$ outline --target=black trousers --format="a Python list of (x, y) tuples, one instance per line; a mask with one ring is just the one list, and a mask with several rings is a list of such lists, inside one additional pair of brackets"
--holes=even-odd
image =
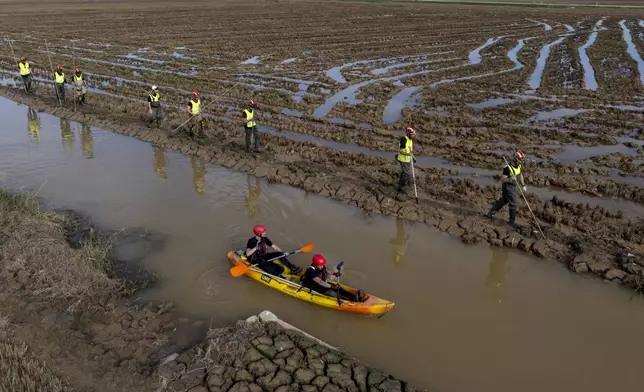
[(32, 83), (32, 75), (30, 74), (28, 75), (26, 75), (22, 76), (23, 83), (27, 92), (29, 92), (31, 91)]
[[(309, 288), (314, 291), (321, 294), (335, 298), (338, 296), (338, 291), (337, 287), (329, 288), (324, 287), (314, 282)], [(339, 290), (339, 294), (341, 299), (350, 301), (357, 302), (357, 296), (351, 293), (340, 287)]]
[(268, 273), (272, 275), (279, 276), (284, 272), (284, 267), (280, 265), (274, 262), (278, 260), (283, 264), (289, 268), (294, 267), (286, 257), (284, 257), (271, 261), (266, 261), (278, 257), (284, 253), (280, 252), (273, 252), (259, 256), (253, 260), (252, 264), (256, 264), (259, 268)]
[(246, 147), (246, 151), (249, 152), (254, 149), (255, 150), (259, 150), (260, 144), (259, 134), (257, 126), (249, 127), (245, 126), (245, 135)]
[(65, 87), (64, 83), (56, 83), (55, 88), (56, 86), (56, 95), (58, 99), (63, 100), (65, 99)]
[(409, 189), (411, 174), (411, 162), (403, 162), (399, 161), (401, 167), (401, 171), (399, 181), (398, 191), (402, 193), (406, 193)]
[(514, 224), (516, 220), (517, 209), (516, 194), (516, 184), (507, 183), (502, 185), (502, 193), (501, 198), (496, 201), (493, 205), (490, 211), (490, 214), (494, 214), (497, 212), (507, 204), (509, 204), (509, 222)]

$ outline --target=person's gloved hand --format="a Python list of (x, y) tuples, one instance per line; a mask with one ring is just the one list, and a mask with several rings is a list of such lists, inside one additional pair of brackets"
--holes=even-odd
[(527, 191), (527, 186), (523, 186), (522, 189), (523, 193), (526, 193)]
[(337, 277), (341, 277), (341, 275), (342, 275), (340, 271), (337, 271), (332, 274), (332, 275)]

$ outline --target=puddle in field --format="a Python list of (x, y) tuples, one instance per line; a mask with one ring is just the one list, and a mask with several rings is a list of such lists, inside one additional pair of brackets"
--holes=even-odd
[(373, 125), (366, 123), (357, 123), (351, 120), (342, 118), (327, 118), (327, 122), (334, 124), (349, 125), (353, 125), (357, 126), (361, 128), (371, 129)]
[(482, 110), (482, 109), (498, 107), (504, 105), (516, 102), (516, 99), (504, 98), (494, 98), (492, 99), (488, 99), (479, 103), (473, 104), (467, 104), (467, 106), (471, 108), (476, 109)]
[(597, 22), (587, 41), (582, 46), (578, 48), (578, 52), (582, 66), (584, 70), (584, 83), (585, 89), (594, 91), (597, 90), (598, 86), (595, 76), (594, 69), (587, 54), (587, 49), (591, 47), (596, 41), (599, 29), (603, 23), (603, 19)]
[(637, 152), (633, 149), (628, 147), (621, 143), (614, 145), (607, 145), (583, 147), (576, 145), (564, 145), (565, 149), (559, 153), (552, 154), (552, 158), (564, 164), (571, 164), (597, 156), (605, 155), (615, 153), (620, 153), (635, 156)]
[(568, 32), (574, 32), (575, 30), (576, 29), (572, 26), (568, 24), (564, 24), (563, 26), (565, 27)]
[(482, 58), (480, 52), (486, 48), (490, 46), (499, 41), (502, 37), (498, 37), (494, 38), (490, 38), (482, 45), (476, 48), (469, 53), (468, 58), (470, 63), (473, 64), (480, 64), (482, 60)]
[(148, 62), (156, 64), (163, 64), (166, 62), (165, 61), (153, 59), (145, 58), (131, 53), (120, 57), (126, 58), (139, 61)]
[(550, 31), (552, 30), (552, 26), (550, 24), (543, 22), (535, 20), (529, 19), (527, 20), (530, 21), (537, 24), (537, 25), (541, 25), (544, 26), (544, 30), (546, 31)]
[(528, 121), (533, 122), (550, 121), (566, 117), (570, 117), (578, 115), (585, 112), (590, 111), (589, 109), (579, 109), (561, 108), (556, 110), (540, 112), (531, 117), (530, 117)]
[(415, 104), (419, 96), (414, 94), (423, 87), (421, 86), (417, 86), (415, 87), (408, 87), (393, 96), (388, 102), (383, 113), (383, 124), (387, 125), (397, 123), (402, 117), (402, 111), (404, 108), (411, 107)]
[(627, 51), (630, 56), (637, 64), (639, 74), (641, 83), (644, 85), (644, 61), (638, 51), (636, 46), (633, 41), (631, 33), (629, 29), (626, 25), (626, 21), (622, 19), (619, 23), (623, 31), (623, 38), (627, 46)]
[[(4, 188), (34, 190), (52, 206), (74, 209), (91, 217), (98, 226), (119, 228), (142, 227), (169, 237), (164, 250), (141, 263), (160, 279), (156, 288), (140, 294), (143, 299), (173, 301), (181, 311), (214, 320), (214, 328), (271, 308), (278, 316), (375, 367), (387, 371), (422, 389), (512, 392), (536, 392), (562, 390), (600, 392), (613, 389), (616, 381), (605, 374), (619, 374), (620, 389), (637, 391), (641, 385), (639, 369), (640, 349), (636, 344), (644, 327), (644, 303), (637, 297), (614, 286), (576, 276), (557, 263), (489, 247), (467, 246), (424, 225), (412, 225), (400, 220), (362, 213), (358, 209), (285, 186), (276, 185), (127, 137), (73, 123), (63, 125), (58, 118), (40, 113), (28, 115), (27, 108), (0, 99), (0, 114), (7, 120), (0, 136), (2, 184)], [(316, 249), (332, 261), (347, 260), (343, 280), (396, 303), (394, 310), (380, 320), (356, 317), (295, 300), (245, 278), (231, 279), (225, 253), (243, 246), (254, 224), (267, 223), (270, 237), (283, 248), (291, 249), (314, 240)], [(293, 256), (293, 263), (306, 267), (311, 255)], [(30, 119), (40, 143), (30, 142)]]
[[(453, 60), (457, 60), (460, 58), (456, 57), (455, 58), (421, 61), (417, 61), (398, 63), (375, 69), (370, 71), (371, 74), (376, 75), (380, 75), (388, 73), (392, 70), (412, 66), (423, 65), (430, 64), (438, 62), (443, 62)], [(434, 56), (455, 53), (454, 51), (440, 51), (442, 52), (429, 53), (424, 56), (429, 57)]]
[(551, 47), (559, 44), (564, 41), (565, 37), (562, 37), (546, 45), (541, 49), (539, 57), (534, 71), (530, 78), (528, 83), (531, 89), (537, 90), (541, 84), (542, 80), (542, 76), (548, 59), (551, 51)]
[(283, 110), (282, 108), (281, 114), (286, 115), (292, 116), (301, 117), (305, 114), (301, 111), (285, 108)]
[(256, 56), (251, 58), (250, 58), (241, 62), (240, 64), (243, 65), (254, 65), (259, 64), (261, 60), (261, 56)]
[(191, 60), (196, 58), (192, 57), (191, 57), (175, 51), (171, 53), (171, 56), (178, 59), (186, 59)]
[(517, 41), (517, 45), (510, 50), (507, 54), (508, 59), (516, 65), (513, 68), (500, 71), (475, 75), (452, 79), (447, 79), (438, 81), (431, 84), (430, 87), (434, 88), (440, 85), (457, 82), (460, 81), (477, 79), (505, 73), (515, 71), (523, 68), (524, 66), (518, 59), (518, 54), (520, 50), (524, 47), (525, 43), (525, 39), (521, 39)]
[(292, 63), (298, 60), (298, 58), (289, 58), (284, 60), (280, 63), (283, 64), (287, 64)]

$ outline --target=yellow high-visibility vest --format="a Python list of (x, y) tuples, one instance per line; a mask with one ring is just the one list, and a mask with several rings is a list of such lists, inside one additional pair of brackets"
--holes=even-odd
[(194, 115), (198, 115), (200, 112), (200, 106), (201, 102), (199, 98), (197, 101), (191, 100), (190, 101), (192, 105), (191, 109), (191, 113)]
[(55, 81), (57, 84), (61, 84), (65, 82), (65, 76), (64, 72), (61, 72), (60, 74), (57, 72), (55, 72)]
[(74, 74), (74, 78), (73, 76), (74, 81), (83, 81), (83, 75), (78, 75)]
[(519, 166), (516, 168), (511, 165), (507, 165), (508, 169), (509, 167), (510, 176), (516, 176), (520, 174), (522, 165), (519, 162)]
[(159, 93), (157, 92), (155, 95), (151, 94), (149, 96), (152, 102), (158, 102), (160, 97)]
[(413, 143), (412, 139), (407, 136), (405, 136), (406, 142), (405, 147), (401, 149), (400, 148), (400, 152), (397, 157), (398, 161), (405, 163), (407, 163), (411, 162), (412, 156), (411, 157), (413, 147)]
[(254, 120), (254, 110), (251, 110), (245, 109), (244, 112), (246, 115), (246, 121), (247, 119), (246, 127), (250, 128), (256, 126), (256, 122)]
[(31, 74), (30, 68), (30, 64), (27, 62), (19, 62), (20, 74), (22, 76), (26, 76), (30, 74)]

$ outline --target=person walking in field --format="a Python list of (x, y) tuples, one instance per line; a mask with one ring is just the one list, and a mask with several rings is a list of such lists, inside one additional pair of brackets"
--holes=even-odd
[(54, 71), (55, 85), (55, 90), (57, 98), (61, 101), (65, 101), (65, 86), (66, 82), (65, 77), (65, 73), (63, 72), (63, 68), (61, 64), (58, 64), (55, 73)]
[(400, 196), (406, 197), (409, 190), (411, 175), (411, 166), (413, 161), (415, 163), (416, 159), (413, 154), (413, 138), (417, 132), (413, 127), (407, 127), (405, 136), (400, 139), (399, 152), (396, 157), (401, 167), (401, 171), (399, 179), (398, 192)]
[(247, 107), (243, 111), (243, 119), (245, 131), (246, 151), (249, 152), (260, 152), (260, 145), (259, 134), (256, 123), (255, 118), (255, 110), (257, 106), (254, 100), (249, 100)]
[(26, 93), (31, 93), (32, 81), (32, 76), (30, 63), (26, 59), (23, 55), (18, 63), (20, 75), (22, 79)]
[(507, 204), (509, 204), (509, 222), (512, 226), (516, 226), (516, 218), (517, 210), (516, 195), (517, 177), (519, 178), (523, 193), (527, 191), (524, 180), (523, 175), (521, 171), (525, 156), (524, 152), (517, 151), (509, 164), (504, 167), (501, 180), (502, 184), (502, 193), (501, 198), (496, 201), (490, 210), (486, 215), (488, 218), (493, 219), (496, 213)]
[(158, 86), (154, 85), (151, 87), (151, 91), (147, 98), (149, 113), (149, 122), (148, 127), (151, 128), (154, 121), (156, 121), (157, 128), (161, 127), (160, 126), (161, 116), (161, 110), (160, 95), (157, 87)]
[(204, 134), (205, 123), (201, 115), (201, 109), (202, 101), (197, 91), (193, 91), (190, 99), (187, 106), (188, 115), (194, 117), (195, 121), (199, 122), (200, 130), (198, 134), (195, 133), (196, 124), (193, 122), (189, 129), (190, 129), (190, 137), (194, 138), (196, 136), (202, 138), (206, 137), (205, 132)]
[(74, 87), (75, 91), (75, 99), (81, 104), (86, 104), (86, 92), (87, 94), (86, 82), (80, 68), (76, 68), (73, 77), (72, 83)]

